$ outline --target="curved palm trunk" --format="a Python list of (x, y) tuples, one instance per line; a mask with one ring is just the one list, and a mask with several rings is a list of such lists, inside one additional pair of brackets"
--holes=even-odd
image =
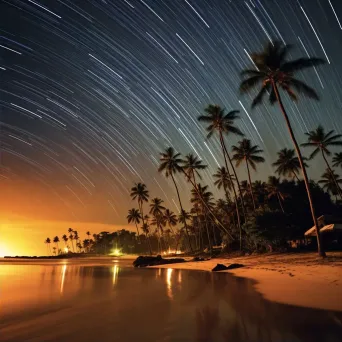
[(205, 213), (204, 212), (205, 221), (205, 225), (207, 233), (209, 247), (210, 255), (212, 255), (212, 245), (209, 231), (207, 217)]
[(239, 210), (238, 203), (237, 195), (234, 183), (232, 179), (231, 175), (229, 171), (227, 160), (225, 152), (225, 145), (223, 139), (222, 133), (220, 131), (220, 141), (223, 154), (226, 168), (230, 181), (232, 185), (234, 195), (235, 203), (235, 207), (237, 215), (238, 225), (239, 230), (240, 234), (240, 250), (242, 250), (242, 230), (241, 226)]
[[(236, 171), (229, 153), (224, 142), (223, 135), (222, 137), (222, 141), (225, 152), (228, 158), (228, 159), (233, 171), (237, 184), (240, 196), (241, 203), (243, 212), (243, 214), (246, 222), (246, 212), (244, 204), (242, 192), (239, 180), (238, 179)], [(221, 134), (222, 136), (222, 133)]]
[(321, 150), (323, 158), (331, 175), (331, 176), (333, 179), (338, 193), (342, 200), (342, 192), (340, 187), (336, 180), (336, 179), (332, 170), (326, 158), (323, 150)]
[(300, 180), (297, 174), (293, 171), (294, 179), (295, 177), (298, 182), (300, 181)]
[(292, 140), (299, 160), (305, 184), (309, 202), (313, 221), (316, 231), (318, 251), (318, 254), (323, 257), (326, 256), (321, 240), (320, 232), (318, 223), (313, 202), (310, 188), (305, 166), (303, 160), (300, 149), (297, 142), (290, 122), (284, 107), (276, 84), (272, 79), (272, 86), (274, 91), (281, 110), (284, 117)]
[(250, 173), (248, 161), (246, 160), (247, 171), (248, 173), (249, 182), (250, 192), (251, 196), (254, 209), (255, 212), (256, 208), (253, 192), (252, 187), (252, 185), (251, 177)]
[(281, 202), (281, 199), (279, 194), (277, 191), (277, 196), (280, 207), (283, 213), (285, 214), (285, 212)]
[[(173, 174), (171, 172), (171, 177), (175, 186), (179, 202), (181, 210), (181, 213), (183, 213), (183, 209), (181, 201), (179, 192), (178, 187), (175, 181)], [(184, 224), (186, 232), (186, 234), (189, 246), (191, 252), (193, 252), (193, 248), (192, 247), (188, 230), (188, 226), (187, 225), (186, 220), (184, 220)]]

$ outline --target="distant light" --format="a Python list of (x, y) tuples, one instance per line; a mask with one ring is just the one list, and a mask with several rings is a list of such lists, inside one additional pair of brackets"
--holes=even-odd
[(69, 250), (66, 246), (64, 249), (65, 254), (66, 253), (70, 252), (69, 251)]

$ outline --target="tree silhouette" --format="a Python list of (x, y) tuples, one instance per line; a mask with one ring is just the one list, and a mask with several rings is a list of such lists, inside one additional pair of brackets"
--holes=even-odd
[(251, 140), (247, 139), (243, 139), (243, 140), (238, 142), (238, 146), (233, 145), (232, 150), (234, 154), (232, 159), (236, 162), (236, 166), (239, 167), (243, 161), (246, 163), (247, 172), (248, 176), (250, 193), (254, 209), (256, 211), (256, 207), (253, 193), (252, 184), (249, 166), (251, 166), (254, 171), (256, 171), (256, 164), (260, 163), (265, 162), (264, 158), (258, 155), (263, 152), (257, 145), (252, 146)]
[(251, 57), (256, 69), (246, 69), (242, 71), (241, 75), (247, 77), (240, 83), (240, 91), (243, 93), (249, 92), (255, 88), (261, 86), (258, 94), (254, 99), (252, 103), (252, 107), (261, 104), (266, 94), (269, 94), (269, 100), (271, 104), (278, 103), (285, 120), (289, 133), (294, 145), (300, 164), (310, 205), (312, 217), (316, 231), (318, 250), (319, 255), (325, 258), (325, 253), (321, 244), (319, 228), (309, 183), (303, 158), (279, 92), (279, 88), (289, 95), (290, 99), (297, 100), (296, 93), (305, 95), (310, 98), (318, 100), (318, 96), (314, 89), (310, 87), (302, 81), (294, 78), (294, 74), (309, 68), (323, 64), (325, 61), (318, 58), (301, 58), (291, 61), (286, 60), (288, 54), (291, 47), (288, 45), (284, 45), (276, 41), (267, 44), (262, 52), (252, 54)]

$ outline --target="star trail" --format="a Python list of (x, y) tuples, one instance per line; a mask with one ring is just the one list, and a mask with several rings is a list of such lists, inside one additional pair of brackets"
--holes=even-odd
[[(251, 110), (251, 97), (239, 95), (240, 71), (251, 64), (250, 53), (261, 50), (264, 44), (275, 39), (292, 45), (291, 58), (314, 56), (326, 59), (327, 64), (302, 73), (298, 76), (317, 90), (321, 100), (317, 102), (301, 97), (297, 104), (284, 99), (299, 142), (305, 142), (304, 133), (322, 124), (326, 129), (342, 133), (342, 61), (342, 2), (337, 0), (82, 0), (0, 0), (0, 87), (1, 155), (0, 178), (3, 195), (0, 211), (22, 213), (27, 203), (27, 216), (72, 219), (110, 223), (123, 223), (128, 209), (133, 206), (128, 192), (135, 181), (146, 182), (152, 196), (162, 197), (171, 210), (178, 211), (173, 185), (157, 172), (160, 152), (170, 145), (183, 154), (193, 152), (209, 166), (203, 174), (203, 183), (208, 185), (217, 198), (224, 196), (213, 186), (212, 175), (223, 161), (220, 145), (215, 139), (206, 140), (205, 129), (196, 119), (208, 104), (218, 104), (229, 110), (236, 109), (240, 111), (239, 127), (252, 142), (264, 150), (267, 163), (259, 167), (255, 178), (265, 180), (272, 172), (277, 150), (292, 146), (283, 119), (277, 106), (264, 105)], [(315, 180), (323, 173), (324, 167), (318, 159), (310, 163), (309, 176)], [(182, 190), (190, 186), (179, 176)], [(227, 138), (228, 144), (235, 144), (239, 138)], [(246, 178), (244, 171), (238, 170), (241, 180)], [(184, 200), (189, 198), (189, 191), (183, 191)]]

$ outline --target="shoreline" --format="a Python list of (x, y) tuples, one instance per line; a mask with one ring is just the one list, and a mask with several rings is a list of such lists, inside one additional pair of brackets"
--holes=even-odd
[(329, 252), (327, 258), (323, 260), (313, 253), (279, 254), (259, 255), (243, 257), (235, 257), (231, 258), (227, 257), (216, 258), (204, 261), (193, 262), (189, 261), (183, 263), (149, 266), (155, 268), (166, 268), (203, 271), (210, 271), (219, 263), (227, 266), (233, 263), (239, 263), (244, 265), (244, 267), (220, 272), (227, 272), (235, 276), (249, 279), (254, 281), (253, 287), (267, 300), (284, 304), (319, 309), (335, 311), (342, 311), (342, 252)]

